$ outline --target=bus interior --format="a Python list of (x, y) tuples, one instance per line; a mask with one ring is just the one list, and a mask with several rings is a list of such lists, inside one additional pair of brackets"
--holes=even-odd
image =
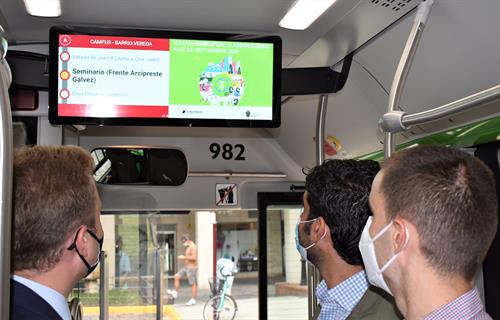
[[(74, 319), (212, 319), (203, 312), (211, 296), (217, 260), (225, 256), (235, 264), (231, 294), (235, 302), (228, 319), (316, 319), (318, 310), (315, 288), (320, 279), (315, 267), (301, 259), (295, 247), (295, 224), (301, 212), (306, 170), (328, 159), (370, 159), (378, 161), (398, 150), (424, 144), (439, 144), (466, 150), (488, 163), (500, 184), (500, 0), (333, 0), (325, 12), (301, 31), (280, 27), (283, 16), (299, 2), (294, 0), (162, 0), (121, 0), (53, 1), (59, 3), (59, 13), (45, 18), (27, 10), (28, 0), (1, 0), (0, 5), (0, 37), (2, 41), (0, 75), (2, 210), (0, 220), (0, 293), (1, 319), (8, 319), (12, 215), (9, 206), (13, 148), (23, 145), (77, 145), (91, 152), (96, 166), (94, 173), (102, 203), (102, 222), (105, 234), (102, 259), (98, 270), (79, 282), (71, 294)], [(75, 82), (101, 76), (72, 69), (66, 77), (57, 67), (66, 64), (65, 51), (78, 58), (75, 48), (58, 49), (50, 29), (60, 27), (59, 36), (71, 33), (73, 41), (88, 34), (132, 36), (167, 33), (191, 39), (199, 33), (226, 34), (226, 39), (253, 43), (272, 38), (276, 55), (269, 62), (256, 56), (219, 56), (234, 74), (233, 80), (253, 69), (273, 76), (253, 88), (248, 76), (243, 96), (273, 96), (273, 120), (263, 126), (247, 120), (256, 114), (249, 108), (241, 123), (203, 122), (116, 122), (54, 121), (50, 113), (58, 99), (71, 99), (60, 79)], [(500, 318), (500, 237), (498, 233), (476, 281), (487, 311), (495, 319)], [(182, 267), (176, 256), (185, 254), (181, 239), (186, 234), (198, 245), (198, 296), (196, 305), (185, 306), (191, 295), (189, 284), (183, 279), (176, 299), (167, 292), (174, 287), (174, 275)], [(194, 93), (186, 101), (206, 101), (202, 91), (205, 84), (196, 82)], [(211, 82), (213, 62), (194, 76), (206, 74)], [(174, 72), (189, 72), (172, 68), (170, 82), (175, 82)], [(128, 68), (133, 61), (112, 63)], [(153, 94), (145, 86), (138, 95)], [(48, 8), (51, 0), (38, 1)], [(96, 87), (106, 91), (107, 82)], [(218, 53), (205, 48), (208, 56)], [(177, 43), (170, 40), (170, 51)]]

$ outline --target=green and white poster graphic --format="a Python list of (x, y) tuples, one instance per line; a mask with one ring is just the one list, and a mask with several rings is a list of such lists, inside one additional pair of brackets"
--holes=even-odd
[(269, 43), (237, 42), (172, 39), (170, 43), (170, 104), (175, 105), (261, 107), (272, 107), (273, 71), (273, 45)]

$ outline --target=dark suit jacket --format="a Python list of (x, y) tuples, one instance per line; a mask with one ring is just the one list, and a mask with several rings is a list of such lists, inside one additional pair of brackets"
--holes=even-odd
[(379, 320), (396, 320), (403, 319), (402, 315), (399, 312), (396, 307), (392, 296), (381, 289), (371, 286), (365, 293), (360, 301), (353, 310), (347, 319), (348, 320), (362, 319)]
[(11, 315), (10, 319), (13, 320), (63, 320), (54, 309), (43, 299), (29, 288), (24, 285), (13, 280), (11, 280)]

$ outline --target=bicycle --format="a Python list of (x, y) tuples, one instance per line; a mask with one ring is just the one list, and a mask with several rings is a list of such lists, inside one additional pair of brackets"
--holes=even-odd
[(223, 282), (222, 289), (218, 294), (216, 286), (213, 282), (209, 280), (210, 287), (212, 294), (212, 296), (206, 303), (203, 310), (203, 316), (204, 320), (233, 320), (235, 317), (238, 309), (236, 301), (231, 295), (227, 293), (229, 286), (226, 275)]

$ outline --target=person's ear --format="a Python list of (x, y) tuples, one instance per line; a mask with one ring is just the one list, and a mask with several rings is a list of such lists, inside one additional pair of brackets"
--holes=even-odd
[(410, 222), (400, 217), (396, 217), (393, 221), (394, 232), (392, 236), (392, 241), (394, 249), (395, 254), (400, 252), (407, 246), (410, 236), (408, 226)]
[(90, 240), (90, 236), (87, 231), (89, 229), (85, 226), (81, 226), (78, 230), (77, 232), (76, 239), (76, 247), (77, 247), (80, 254), (85, 257), (88, 253), (88, 245)]
[(326, 223), (323, 218), (323, 217), (320, 216), (313, 224), (311, 230), (312, 228), (312, 234), (313, 238), (312, 240), (316, 242), (317, 241), (322, 237), (325, 231), (324, 231), (327, 226), (326, 227)]

